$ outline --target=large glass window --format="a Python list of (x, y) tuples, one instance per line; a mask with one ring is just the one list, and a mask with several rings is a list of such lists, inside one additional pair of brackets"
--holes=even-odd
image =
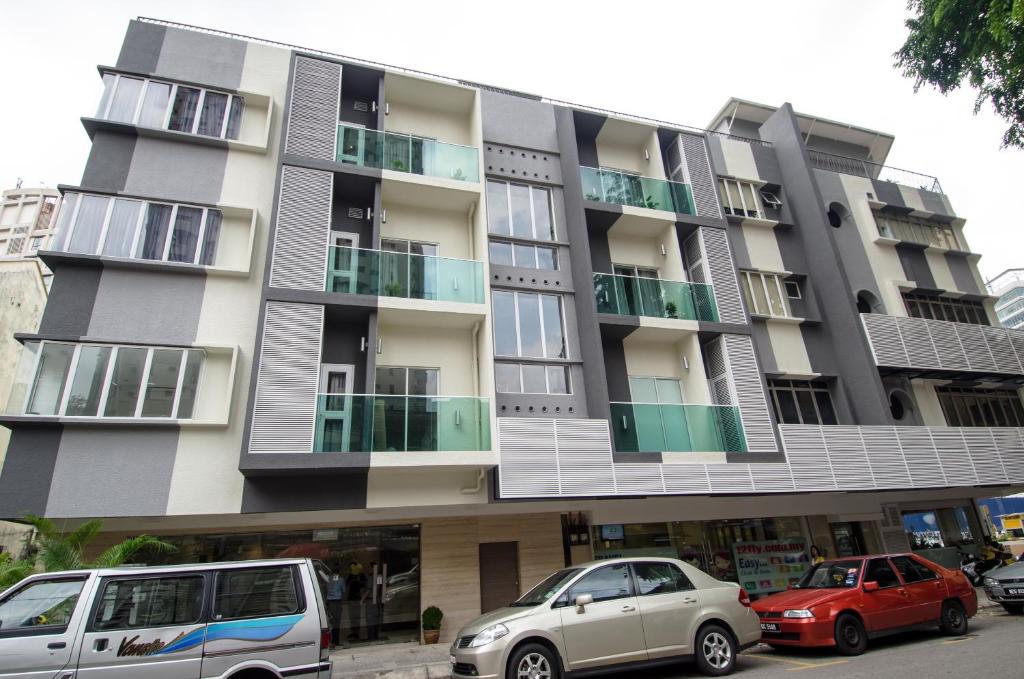
[(884, 237), (917, 244), (954, 250), (963, 250), (962, 246), (959, 241), (954, 228), (951, 224), (923, 219), (908, 215), (900, 215), (875, 211), (874, 215), (879, 234)]
[[(108, 346), (83, 346), (79, 352), (75, 375), (71, 385), (64, 414), (72, 416), (94, 416), (98, 414), (98, 409), (107, 372), (107, 368), (112, 348)], [(70, 347), (70, 345), (47, 345), (51, 346), (59, 346)]]
[(377, 366), (376, 371), (375, 388), (374, 393), (380, 395), (394, 395), (437, 396), (439, 386), (439, 369), (431, 368), (391, 367)]
[(500, 393), (523, 393), (563, 395), (571, 393), (568, 366), (560, 365), (497, 363), (495, 367), (496, 381), (496, 390)]
[(219, 620), (262, 617), (297, 613), (300, 608), (300, 599), (295, 583), (294, 572), (292, 566), (278, 566), (280, 567), (255, 568), (233, 571), (222, 571), (217, 574), (216, 590), (213, 609), (213, 620)]
[(779, 274), (750, 271), (739, 271), (741, 285), (749, 313), (766, 316), (777, 317), (792, 317), (788, 301), (789, 297), (785, 290), (783, 277)]
[(489, 233), (496, 235), (535, 240), (551, 241), (555, 239), (555, 228), (551, 210), (551, 192), (547, 188), (487, 179), (487, 208)]
[(764, 215), (759, 194), (758, 188), (750, 182), (726, 178), (719, 178), (719, 193), (723, 209), (726, 214), (744, 217), (763, 219)]
[(0, 630), (7, 631), (29, 628), (48, 628), (56, 633), (66, 628), (72, 615), (86, 578), (61, 578), (34, 581), (25, 585), (0, 602)]
[(635, 403), (668, 404), (682, 404), (684, 401), (681, 381), (676, 378), (669, 378), (630, 376), (629, 379), (631, 400)]
[(52, 415), (57, 412), (62, 399), (67, 375), (72, 358), (74, 349), (74, 345), (45, 343), (39, 355), (36, 376), (26, 410), (26, 414), (43, 415)]
[(107, 118), (118, 122), (130, 122), (134, 121), (138, 101), (144, 85), (144, 80), (121, 76), (118, 81)]
[(781, 424), (833, 425), (838, 423), (830, 392), (827, 384), (821, 381), (768, 379), (768, 386), (777, 422)]
[(489, 244), (489, 259), (491, 264), (503, 265), (545, 270), (557, 270), (557, 249), (552, 247), (518, 243), (492, 239)]
[(567, 354), (560, 297), (556, 295), (503, 291), (492, 291), (492, 311), (494, 315), (494, 333), (495, 351), (496, 355), (546, 358), (566, 358)]
[(202, 616), (204, 578), (198, 575), (193, 576), (114, 580), (107, 582), (99, 600), (94, 619), (94, 628), (99, 631), (138, 629), (195, 624)]
[(984, 305), (979, 301), (952, 298), (922, 293), (903, 293), (903, 298), (909, 316), (918, 318), (922, 318), (980, 325), (990, 325)]
[(1024, 411), (1018, 391), (1011, 389), (989, 389), (965, 387), (942, 386), (935, 389), (948, 426), (961, 427), (1024, 427)]

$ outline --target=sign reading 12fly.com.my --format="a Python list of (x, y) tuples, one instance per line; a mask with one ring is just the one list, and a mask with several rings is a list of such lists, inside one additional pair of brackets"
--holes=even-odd
[(749, 594), (759, 594), (784, 590), (790, 585), (797, 583), (809, 566), (809, 559), (806, 540), (802, 537), (787, 540), (736, 542), (733, 546), (738, 582)]

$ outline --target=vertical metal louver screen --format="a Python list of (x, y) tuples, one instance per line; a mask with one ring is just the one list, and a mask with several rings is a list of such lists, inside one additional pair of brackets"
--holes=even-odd
[(724, 229), (708, 227), (701, 227), (698, 232), (701, 238), (704, 257), (704, 265), (710, 278), (713, 288), (721, 322), (743, 324), (748, 323), (742, 306), (736, 272), (727, 235)]
[(316, 414), (324, 308), (318, 305), (268, 301), (266, 307), (249, 448), (250, 453), (312, 453)]
[[(716, 405), (736, 405), (737, 401), (733, 388), (733, 384), (725, 354), (724, 337), (720, 336), (702, 346), (704, 356), (706, 373), (713, 401)], [(728, 450), (743, 450), (745, 441), (742, 424), (742, 417), (738, 417), (733, 409), (720, 409), (717, 414), (719, 427), (723, 434)]]
[(285, 153), (323, 160), (334, 161), (341, 90), (341, 65), (302, 56), (296, 56), (285, 143)]
[(678, 142), (682, 150), (682, 156), (685, 160), (686, 173), (693, 192), (697, 215), (710, 217), (721, 218), (720, 206), (716, 191), (716, 180), (710, 165), (705, 139), (700, 135), (680, 133)]
[(328, 238), (330, 232), (333, 173), (285, 165), (282, 172), (270, 278), (271, 287), (316, 291), (325, 290)]
[(762, 383), (760, 370), (755, 356), (753, 344), (749, 336), (735, 335), (723, 335), (726, 365), (732, 381), (732, 388), (739, 409), (747, 444), (747, 450), (751, 452), (778, 452), (778, 447)]

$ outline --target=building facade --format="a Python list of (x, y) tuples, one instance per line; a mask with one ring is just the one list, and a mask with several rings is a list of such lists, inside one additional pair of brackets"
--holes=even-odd
[(987, 285), (991, 294), (998, 298), (995, 304), (995, 310), (999, 321), (1005, 328), (1020, 329), (1024, 326), (1024, 269), (1008, 269), (989, 281)]
[[(99, 68), (104, 88), (97, 112), (82, 119), (93, 147), (80, 184), (61, 187), (65, 204), (53, 244), (42, 256), (56, 274), (39, 332), (19, 335), (23, 358), (3, 423), (13, 434), (0, 480), (0, 517), (31, 512), (69, 520), (103, 517), (108, 541), (141, 531), (165, 536), (179, 547), (171, 559), (204, 560), (309, 555), (344, 571), (351, 562), (363, 567), (388, 639), (418, 639), (418, 612), (433, 603), (444, 609), (446, 639), (465, 621), (512, 598), (563, 564), (626, 554), (673, 554), (759, 594), (782, 589), (801, 574), (811, 542), (837, 555), (913, 548), (946, 562), (984, 537), (974, 500), (1024, 487), (1024, 417), (1018, 387), (1024, 376), (1024, 334), (1000, 327), (957, 216), (936, 179), (884, 167), (891, 135), (746, 101), (731, 99), (706, 129), (685, 127), (303, 49), (157, 21), (132, 21), (115, 65)], [(791, 556), (781, 563), (737, 558), (769, 544)]]

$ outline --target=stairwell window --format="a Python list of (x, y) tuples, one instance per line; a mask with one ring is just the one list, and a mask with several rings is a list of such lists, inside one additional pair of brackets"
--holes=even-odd
[(761, 219), (765, 218), (758, 187), (750, 182), (734, 179), (719, 177), (719, 193), (723, 209), (727, 214), (741, 217)]
[(836, 414), (827, 383), (818, 381), (800, 380), (768, 379), (767, 383), (776, 419), (779, 424), (828, 425), (838, 425)]
[(494, 320), (494, 351), (497, 356), (515, 356), (539, 358), (567, 358), (567, 354), (561, 298), (555, 295), (496, 290), (492, 292), (492, 312)]
[(787, 294), (786, 282), (781, 274), (750, 271), (739, 271), (740, 282), (749, 314), (773, 317), (792, 317)]
[(926, 246), (937, 247), (952, 250), (963, 251), (964, 247), (960, 242), (952, 225), (946, 223), (931, 221), (908, 215), (899, 215), (876, 211), (874, 215), (879, 234), (884, 237)]
[(551, 204), (551, 191), (546, 188), (491, 179), (487, 179), (487, 213), (489, 234), (532, 240), (550, 241), (555, 240), (555, 228)]

